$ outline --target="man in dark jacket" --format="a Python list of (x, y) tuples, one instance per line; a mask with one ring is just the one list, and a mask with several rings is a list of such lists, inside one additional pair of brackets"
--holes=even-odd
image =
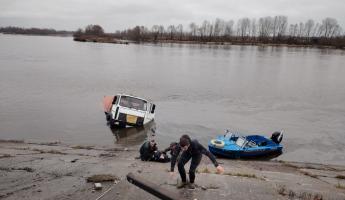
[(140, 157), (142, 161), (152, 161), (165, 163), (170, 161), (170, 158), (166, 155), (158, 150), (157, 145), (154, 140), (152, 140), (144, 143), (141, 147), (139, 151), (140, 153)]
[(171, 173), (173, 174), (176, 161), (179, 154), (182, 149), (182, 153), (178, 162), (178, 170), (181, 177), (182, 182), (176, 187), (180, 188), (185, 187), (187, 184), (186, 177), (186, 173), (184, 167), (184, 166), (191, 158), (191, 163), (189, 171), (189, 182), (190, 180), (189, 188), (194, 190), (195, 186), (194, 182), (195, 178), (195, 173), (196, 169), (200, 163), (201, 162), (202, 154), (204, 154), (209, 157), (209, 158), (213, 163), (216, 168), (218, 173), (222, 173), (224, 171), (223, 167), (220, 166), (216, 160), (213, 154), (212, 154), (196, 140), (191, 140), (191, 138), (187, 135), (182, 135), (180, 139), (179, 145), (177, 146), (174, 154), (172, 154), (171, 163)]
[(150, 140), (152, 141), (148, 141), (143, 144), (140, 149), (140, 157), (142, 161), (150, 161), (154, 160), (154, 155), (156, 150), (157, 152), (157, 145), (154, 140)]
[(173, 171), (177, 158), (178, 157), (181, 150), (179, 143), (175, 142), (172, 142), (169, 147), (162, 151), (163, 154), (165, 154), (170, 151), (171, 157), (172, 159), (175, 158), (173, 162), (173, 160), (171, 160), (171, 168), (172, 170), (170, 171)]

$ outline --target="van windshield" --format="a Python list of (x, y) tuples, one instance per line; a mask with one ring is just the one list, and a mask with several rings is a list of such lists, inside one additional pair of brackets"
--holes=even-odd
[(119, 105), (121, 106), (135, 109), (140, 110), (146, 111), (146, 107), (147, 105), (146, 101), (136, 98), (127, 96), (121, 96), (120, 104)]

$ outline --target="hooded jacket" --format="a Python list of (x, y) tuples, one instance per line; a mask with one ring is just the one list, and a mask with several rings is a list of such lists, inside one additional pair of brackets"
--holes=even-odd
[[(183, 153), (190, 154), (193, 160), (193, 157), (197, 157), (203, 154), (209, 157), (210, 161), (211, 160), (215, 167), (216, 167), (219, 165), (214, 155), (208, 151), (205, 147), (200, 144), (197, 139), (191, 140), (188, 136), (186, 137), (189, 141), (189, 143), (190, 145), (186, 151), (182, 153), (181, 157), (183, 154)], [(172, 153), (171, 164), (171, 171), (174, 171), (175, 163), (176, 165), (177, 158), (181, 151), (181, 146), (179, 145), (177, 145), (174, 155)]]

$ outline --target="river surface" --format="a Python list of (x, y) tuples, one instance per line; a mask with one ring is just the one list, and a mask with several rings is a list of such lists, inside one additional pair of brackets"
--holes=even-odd
[[(161, 45), (147, 44), (137, 44), (124, 45), (74, 42), (71, 37), (18, 36), (0, 34), (0, 139), (23, 139), (29, 141), (58, 141), (69, 144), (113, 146), (115, 145), (134, 146), (140, 145), (147, 137), (154, 137), (158, 142), (159, 148), (163, 148), (173, 141), (177, 141), (182, 134), (188, 134), (206, 146), (209, 140), (227, 129), (250, 134), (262, 134), (269, 136), (275, 131), (284, 129), (284, 153), (278, 159), (283, 160), (313, 162), (345, 165), (345, 51), (325, 49), (274, 47), (166, 44)], [(155, 123), (144, 128), (120, 130), (112, 130), (107, 126), (101, 103), (103, 95), (114, 95), (118, 93), (126, 93), (149, 98), (157, 104)]]

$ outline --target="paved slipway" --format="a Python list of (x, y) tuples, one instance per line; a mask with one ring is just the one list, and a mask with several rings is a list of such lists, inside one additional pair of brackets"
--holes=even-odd
[[(26, 143), (22, 141), (0, 141), (0, 199), (101, 199), (105, 200), (116, 199), (158, 199), (126, 181), (126, 174), (131, 172), (176, 194), (182, 199), (263, 199), (345, 199), (345, 166), (323, 165), (318, 164), (275, 161), (250, 161), (217, 159), (225, 169), (225, 174), (215, 174), (215, 168), (205, 156), (198, 170), (196, 181), (197, 186), (196, 190), (182, 189), (177, 189), (178, 174), (171, 178), (168, 172), (169, 164), (143, 162), (137, 159), (138, 153), (136, 148), (130, 149), (124, 148), (110, 149), (94, 146), (75, 146), (56, 143)], [(114, 181), (102, 182), (103, 190), (94, 190), (94, 184), (86, 181), (88, 177), (105, 173), (119, 178)]]

